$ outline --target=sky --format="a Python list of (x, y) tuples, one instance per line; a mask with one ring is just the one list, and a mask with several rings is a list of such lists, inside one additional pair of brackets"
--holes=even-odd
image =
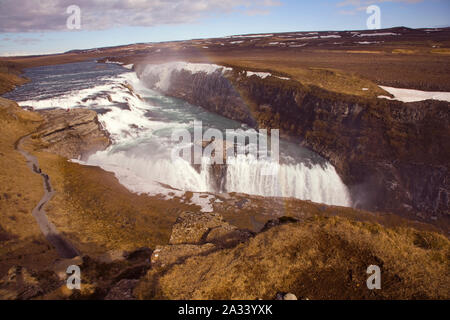
[(367, 29), (366, 22), (369, 16), (366, 12), (366, 8), (371, 5), (378, 5), (381, 11), (381, 28), (404, 26), (414, 28), (450, 26), (450, 0), (0, 0), (0, 56), (55, 53), (76, 49), (85, 49), (145, 42), (155, 42), (229, 36), (239, 34), (300, 31), (361, 30)]

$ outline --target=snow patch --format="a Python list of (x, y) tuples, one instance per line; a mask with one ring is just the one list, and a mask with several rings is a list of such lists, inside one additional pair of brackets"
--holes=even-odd
[(201, 207), (201, 212), (207, 213), (209, 212), (213, 212), (213, 207), (211, 203), (211, 201), (215, 199), (213, 195), (201, 193), (194, 193), (191, 199), (191, 203), (195, 205), (197, 205)]
[(251, 76), (255, 75), (263, 79), (267, 78), (268, 77), (272, 76), (272, 74), (271, 73), (259, 72), (255, 72), (247, 71), (246, 73), (247, 77), (251, 77)]
[(309, 43), (303, 43), (305, 44), (295, 45), (289, 45), (289, 47), (294, 48), (303, 47), (307, 45)]
[(381, 36), (396, 36), (400, 34), (392, 33), (368, 33), (366, 34), (359, 34), (358, 37), (364, 37)]
[(274, 35), (272, 34), (260, 34), (258, 35), (246, 35), (232, 36), (229, 38), (252, 38), (267, 37), (271, 37)]
[(320, 36), (321, 39), (336, 38), (341, 38), (341, 36), (339, 35), (328, 35), (326, 36)]
[(356, 42), (354, 43), (364, 45), (375, 44), (381, 43), (383, 42), (375, 41), (372, 42), (368, 41), (365, 41), (361, 42)]
[(109, 64), (114, 64), (123, 65), (123, 63), (121, 62), (115, 61), (111, 61), (107, 59), (106, 59), (104, 63)]
[(397, 88), (382, 86), (379, 87), (390, 93), (395, 98), (391, 98), (386, 96), (378, 96), (378, 98), (382, 98), (392, 100), (396, 100), (404, 102), (414, 102), (428, 100), (434, 100), (445, 101), (450, 102), (450, 92), (433, 92), (408, 89)]
[(296, 40), (306, 40), (312, 39), (316, 39), (320, 38), (317, 36), (311, 36), (313, 37), (304, 37), (294, 39)]

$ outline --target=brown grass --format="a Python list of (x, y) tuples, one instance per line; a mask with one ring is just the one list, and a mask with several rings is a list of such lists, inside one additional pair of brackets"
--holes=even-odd
[(30, 220), (29, 214), (34, 206), (39, 201), (43, 194), (42, 181), (40, 177), (31, 173), (26, 164), (25, 158), (15, 150), (14, 145), (17, 140), (29, 132), (39, 124), (40, 118), (33, 114), (20, 109), (13, 102), (0, 98), (0, 128), (1, 132), (0, 137), (0, 186), (1, 208), (0, 212), (2, 222), (10, 221), (4, 229), (13, 234), (21, 236), (26, 236), (38, 233), (38, 228), (36, 228), (33, 217)]
[(48, 206), (46, 210), (50, 219), (83, 254), (100, 255), (109, 250), (132, 250), (142, 247), (148, 247), (152, 248), (158, 244), (167, 243), (170, 235), (171, 228), (178, 214), (183, 210), (194, 209), (190, 205), (185, 205), (176, 200), (166, 201), (161, 198), (135, 194), (129, 191), (119, 183), (114, 174), (106, 172), (98, 167), (83, 166), (69, 162), (64, 158), (44, 152), (36, 152), (38, 157), (42, 170), (48, 174), (57, 193)]
[(444, 48), (440, 49), (434, 49), (430, 51), (435, 54), (450, 55), (450, 49), (448, 48)]
[(31, 212), (43, 195), (43, 186), (41, 177), (30, 171), (23, 156), (15, 150), (14, 145), (19, 138), (29, 133), (39, 125), (41, 118), (35, 114), (21, 110), (14, 102), (0, 98), (0, 231), (4, 236), (0, 238), (0, 276), (4, 274), (11, 266), (17, 264), (36, 269), (42, 269), (47, 267), (49, 262), (57, 256), (54, 250), (48, 246)]
[[(159, 272), (151, 270), (135, 292), (143, 299), (273, 299), (277, 292), (293, 292), (298, 298), (319, 299), (449, 299), (450, 277), (448, 276), (450, 244), (448, 239), (435, 233), (426, 233), (404, 228), (386, 229), (378, 225), (351, 221), (344, 218), (314, 218), (304, 223), (284, 225), (258, 235), (248, 242), (233, 249), (219, 251), (205, 256), (191, 257), (182, 264)], [(367, 267), (372, 264), (380, 266), (382, 274), (382, 289), (374, 291), (366, 289)]]
[[(246, 70), (271, 72), (275, 74), (279, 73), (281, 76), (288, 77), (301, 83), (307, 86), (316, 86), (334, 92), (365, 97), (375, 97), (381, 94), (387, 94), (382, 90), (373, 82), (363, 78), (354, 73), (345, 72), (341, 70), (337, 69), (317, 67), (311, 67), (307, 68), (303, 67), (289, 66), (286, 61), (280, 62), (279, 60), (275, 61), (247, 61), (223, 60), (221, 63), (230, 67), (239, 68)], [(370, 90), (362, 91), (363, 87)]]
[(15, 64), (11, 63), (7, 63), (0, 61), (0, 95), (12, 90), (18, 85), (25, 84), (28, 80), (20, 76), (20, 72)]
[(382, 51), (378, 51), (362, 50), (349, 50), (347, 51), (346, 52), (346, 53), (355, 54), (355, 53), (358, 54), (381, 54), (384, 52)]
[(417, 54), (418, 52), (417, 50), (403, 49), (395, 49), (391, 52), (394, 54), (405, 54), (410, 55)]

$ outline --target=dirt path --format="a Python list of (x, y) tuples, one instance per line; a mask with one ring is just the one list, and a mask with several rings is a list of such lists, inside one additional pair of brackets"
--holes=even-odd
[(44, 195), (36, 207), (33, 209), (32, 214), (36, 220), (42, 232), (48, 241), (54, 246), (61, 258), (70, 259), (80, 255), (74, 246), (60, 234), (54, 224), (49, 221), (44, 210), (45, 205), (51, 200), (55, 193), (50, 182), (49, 176), (43, 172), (39, 166), (37, 158), (27, 152), (21, 148), (21, 142), (29, 136), (27, 135), (18, 140), (15, 145), (16, 150), (18, 151), (26, 158), (28, 167), (35, 173), (40, 175), (43, 179), (44, 189)]

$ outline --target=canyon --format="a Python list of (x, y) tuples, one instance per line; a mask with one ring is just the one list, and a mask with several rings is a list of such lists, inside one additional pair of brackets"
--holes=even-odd
[[(307, 87), (295, 81), (282, 79), (272, 75), (263, 78), (257, 75), (248, 76), (247, 70), (220, 68), (214, 72), (198, 70), (194, 73), (188, 63), (185, 69), (180, 69), (176, 63), (169, 63), (162, 68), (144, 65), (135, 67), (139, 76), (149, 86), (175, 97), (183, 99), (229, 118), (243, 122), (253, 127), (264, 129), (279, 128), (282, 136), (310, 148), (327, 159), (336, 167), (339, 174), (352, 191), (353, 203), (358, 207), (374, 211), (392, 211), (408, 215), (416, 215), (431, 220), (441, 219), (448, 221), (450, 188), (449, 173), (450, 144), (448, 139), (450, 123), (448, 102), (428, 100), (420, 102), (406, 103), (381, 99), (369, 99), (330, 92), (318, 87)], [(161, 78), (166, 81), (162, 87)]]
[[(21, 109), (14, 101), (0, 98), (0, 299), (275, 299), (282, 293), (290, 292), (300, 299), (447, 299), (449, 295), (448, 259), (449, 246), (449, 102), (433, 100), (405, 103), (378, 97), (395, 98), (380, 86), (449, 92), (448, 27), (430, 34), (424, 30), (396, 28), (384, 31), (395, 35), (377, 35), (377, 43), (357, 43), (350, 32), (319, 32), (316, 39), (300, 39), (307, 34), (288, 33), (135, 45), (74, 51), (59, 55), (0, 58), (0, 94), (28, 82), (22, 72), (34, 67), (53, 66), (78, 71), (83, 67), (107, 74), (111, 63), (134, 73), (146, 87), (158, 92), (147, 101), (128, 76), (110, 83), (100, 83), (98, 92), (82, 87), (56, 99), (28, 100)], [(185, 191), (164, 184), (165, 195), (134, 191), (116, 172), (88, 162), (94, 158), (104, 160), (120, 138), (134, 142), (149, 119), (162, 120), (157, 107), (167, 107), (167, 100), (187, 109), (189, 103), (216, 114), (242, 123), (244, 128), (279, 129), (283, 140), (317, 153), (335, 169), (326, 173), (342, 180), (338, 190), (349, 190), (351, 207), (333, 198), (332, 204), (316, 201), (227, 191), (224, 179), (230, 169), (229, 164), (210, 166), (214, 190), (207, 192)], [(38, 161), (39, 169), (51, 182), (53, 197), (42, 206), (48, 219), (80, 255), (72, 259), (61, 255), (42, 233), (32, 214), (45, 193), (41, 175), (29, 170), (26, 160), (15, 147), (19, 145)], [(65, 287), (64, 268), (73, 262), (82, 268), (83, 289), (70, 291)], [(365, 284), (368, 264), (380, 265), (383, 273), (383, 291), (368, 291)], [(140, 109), (141, 103), (149, 102), (153, 109)], [(372, 31), (356, 32), (363, 38)], [(208, 147), (209, 141), (202, 141), (202, 148)], [(182, 167), (199, 172), (201, 168)], [(335, 44), (337, 35), (341, 44)]]

